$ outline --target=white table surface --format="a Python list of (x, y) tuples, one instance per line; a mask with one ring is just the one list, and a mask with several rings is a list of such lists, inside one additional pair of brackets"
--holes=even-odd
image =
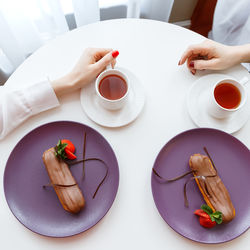
[[(18, 222), (9, 209), (4, 196), (3, 188), (1, 188), (0, 231), (1, 249), (66, 249), (110, 249), (185, 249), (230, 249), (237, 250), (249, 249), (250, 241), (250, 234), (249, 230), (239, 237), (227, 243), (211, 245), (197, 243), (183, 237), (171, 229), (160, 216), (154, 203), (151, 190), (151, 171), (155, 158), (165, 143), (178, 133), (196, 127), (189, 116), (186, 107), (186, 94), (193, 82), (203, 75), (210, 73), (205, 71), (194, 76), (190, 74), (185, 66), (177, 66), (181, 55), (188, 45), (203, 41), (204, 37), (183, 28), (166, 23), (148, 20), (122, 19), (102, 22), (91, 24), (65, 34), (48, 43), (31, 56), (15, 71), (6, 84), (14, 87), (37, 82), (47, 76), (53, 79), (62, 75), (70, 69), (77, 60), (84, 48), (89, 47), (107, 47), (118, 49), (120, 54), (117, 60), (117, 65), (128, 68), (138, 76), (144, 87), (146, 94), (146, 102), (143, 110), (139, 117), (132, 123), (124, 127), (112, 129), (102, 127), (89, 120), (80, 106), (79, 91), (66, 96), (60, 99), (61, 106), (57, 108), (44, 112), (29, 119), (0, 142), (0, 164), (1, 182), (3, 182), (4, 167), (11, 151), (19, 140), (30, 131), (40, 125), (51, 121), (64, 120), (70, 120), (80, 122), (90, 126), (100, 132), (112, 146), (118, 159), (120, 174), (120, 180), (118, 192), (112, 207), (103, 219), (95, 226), (89, 230), (76, 236), (65, 238), (52, 238), (41, 236), (32, 232)], [(250, 144), (250, 120), (242, 129), (233, 135), (239, 139), (249, 148)], [(239, 66), (223, 72), (238, 79), (250, 75), (243, 67)]]

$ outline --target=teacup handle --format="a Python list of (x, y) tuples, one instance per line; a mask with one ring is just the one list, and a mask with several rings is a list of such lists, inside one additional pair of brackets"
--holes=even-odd
[(240, 84), (245, 85), (249, 82), (249, 78), (247, 77), (243, 77), (239, 82)]
[(110, 64), (109, 63), (106, 67), (106, 70), (108, 70), (112, 69), (112, 65)]

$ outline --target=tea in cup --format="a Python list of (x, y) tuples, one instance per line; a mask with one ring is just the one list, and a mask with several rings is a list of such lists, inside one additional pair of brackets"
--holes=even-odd
[(105, 108), (111, 110), (117, 110), (122, 108), (126, 103), (128, 99), (129, 89), (130, 89), (129, 80), (126, 74), (121, 71), (122, 70), (116, 69), (107, 69), (98, 76), (95, 87), (98, 98), (99, 103)]
[(211, 97), (209, 100), (208, 110), (211, 115), (216, 118), (223, 119), (223, 118), (227, 118), (235, 112), (239, 110), (243, 107), (245, 103), (247, 98), (247, 94), (244, 85), (244, 84), (249, 80), (244, 78), (239, 82), (233, 79), (225, 79), (221, 80), (215, 84), (212, 90)]

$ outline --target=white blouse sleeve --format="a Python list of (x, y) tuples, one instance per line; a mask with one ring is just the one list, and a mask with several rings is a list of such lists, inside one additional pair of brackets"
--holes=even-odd
[[(246, 44), (250, 43), (250, 25), (249, 4), (249, 0), (243, 0), (239, 1), (231, 0), (221, 0), (217, 2), (216, 7), (214, 13), (212, 30), (209, 34), (209, 38), (218, 42), (228, 45), (239, 45)], [(250, 71), (250, 63), (244, 63), (243, 65)]]
[(250, 39), (249, 32), (250, 28), (249, 26), (250, 22), (249, 11), (249, 0), (243, 0), (239, 1), (231, 0), (221, 0), (217, 2), (216, 7), (214, 12), (212, 32), (210, 34), (210, 38), (218, 42), (228, 45), (238, 45), (243, 44), (250, 43)]
[(12, 130), (24, 121), (31, 116), (46, 110), (50, 109), (59, 105), (59, 102), (53, 89), (49, 81), (45, 80), (47, 81), (40, 82), (31, 86), (26, 87), (22, 89), (16, 90), (9, 89), (8, 86), (0, 86), (0, 140), (5, 136)]

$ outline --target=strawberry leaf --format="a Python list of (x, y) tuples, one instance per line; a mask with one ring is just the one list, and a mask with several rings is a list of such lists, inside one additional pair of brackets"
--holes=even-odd
[(222, 213), (218, 211), (214, 212), (212, 215), (214, 216), (212, 217), (219, 218), (222, 216)]
[(212, 215), (209, 215), (211, 219), (211, 221), (213, 221), (214, 223), (215, 219)]
[(67, 145), (67, 143), (62, 143), (60, 139), (57, 144), (54, 148), (55, 150), (55, 154), (57, 158), (64, 160), (67, 158), (65, 151), (65, 149)]
[(210, 215), (212, 221), (216, 221), (217, 224), (221, 224), (222, 222), (222, 213), (219, 211), (218, 211), (214, 212), (214, 213)]
[(205, 212), (210, 215), (211, 214), (213, 214), (213, 211), (208, 205), (204, 204), (201, 206), (201, 209)]
[(213, 211), (208, 205), (204, 204), (201, 207), (202, 210), (208, 214), (213, 222), (215, 221), (217, 224), (221, 224), (222, 222), (222, 213), (219, 211), (217, 211), (213, 212)]

